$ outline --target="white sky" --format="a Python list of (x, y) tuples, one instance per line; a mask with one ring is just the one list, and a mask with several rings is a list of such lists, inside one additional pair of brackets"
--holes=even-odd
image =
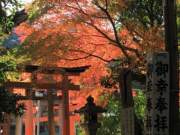
[(30, 3), (34, 0), (17, 0), (25, 4), (28, 3)]

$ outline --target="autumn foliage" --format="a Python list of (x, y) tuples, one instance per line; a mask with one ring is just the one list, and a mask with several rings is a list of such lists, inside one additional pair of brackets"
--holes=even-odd
[[(91, 1), (84, 0), (80, 1), (74, 0), (70, 1), (64, 0), (55, 0), (43, 1), (44, 3), (49, 2), (54, 5), (53, 8), (49, 8), (45, 13), (30, 23), (26, 22), (22, 24), (15, 28), (15, 32), (20, 38), (23, 45), (23, 52), (20, 54), (27, 54), (31, 59), (30, 63), (39, 65), (48, 66), (71, 67), (76, 67), (88, 65), (91, 65), (90, 69), (81, 75), (80, 78), (75, 78), (71, 80), (81, 85), (82, 91), (74, 93), (74, 96), (80, 98), (72, 98), (78, 100), (84, 100), (90, 94), (94, 96), (98, 100), (99, 95), (104, 92), (102, 87), (100, 85), (100, 78), (108, 74), (106, 66), (107, 62), (109, 62), (114, 59), (128, 55), (132, 58), (132, 63), (138, 64), (138, 61), (143, 61), (143, 56), (146, 52), (156, 48), (155, 44), (159, 43), (160, 46), (164, 44), (162, 40), (156, 40), (158, 42), (151, 42), (155, 41), (154, 37), (149, 35), (152, 35), (154, 33), (158, 34), (157, 29), (155, 28), (145, 32), (143, 30), (135, 31), (131, 31), (133, 27), (136, 28), (133, 23), (128, 25), (130, 27), (122, 26), (122, 30), (115, 31), (112, 25), (113, 23), (103, 19), (109, 15), (111, 16), (115, 15), (116, 11), (111, 9), (109, 13), (101, 12), (98, 7), (92, 5)], [(133, 40), (134, 36), (134, 32), (141, 34), (143, 39), (139, 42), (136, 42)], [(116, 5), (116, 10), (121, 8), (122, 9), (126, 8), (126, 4), (122, 0), (120, 5)], [(110, 7), (113, 6), (115, 1), (107, 1), (110, 5)], [(148, 40), (144, 40), (145, 37)], [(70, 94), (73, 96), (73, 93)]]

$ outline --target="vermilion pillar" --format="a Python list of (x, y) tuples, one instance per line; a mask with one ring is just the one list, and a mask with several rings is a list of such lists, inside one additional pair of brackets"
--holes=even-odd
[(74, 117), (70, 117), (70, 135), (75, 135), (75, 121)]
[(26, 106), (25, 120), (25, 135), (33, 135), (34, 131), (33, 120), (33, 101), (31, 100), (27, 100), (25, 104), (26, 105), (25, 108)]

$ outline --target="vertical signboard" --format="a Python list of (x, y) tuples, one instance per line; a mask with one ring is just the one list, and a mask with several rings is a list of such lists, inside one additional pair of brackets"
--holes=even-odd
[(147, 96), (147, 106), (146, 125), (146, 135), (168, 135), (169, 133), (169, 58), (168, 53), (164, 52), (160, 53), (154, 53), (150, 59), (148, 66), (147, 83), (147, 90), (146, 88)]
[(153, 60), (154, 62), (154, 85), (154, 107), (153, 122), (154, 134), (159, 135), (168, 135), (169, 133), (169, 58), (168, 53), (155, 53), (154, 56)]

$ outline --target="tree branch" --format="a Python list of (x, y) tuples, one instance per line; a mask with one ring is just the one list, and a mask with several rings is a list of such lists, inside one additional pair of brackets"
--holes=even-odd
[(89, 57), (94, 57), (99, 59), (107, 63), (111, 61), (112, 60), (108, 60), (101, 57), (97, 55), (91, 54), (93, 53), (89, 53), (85, 51), (77, 49), (69, 49), (69, 51), (71, 51), (83, 53), (88, 55), (83, 57), (73, 59), (65, 58), (62, 59), (72, 61), (78, 60), (85, 59)]

